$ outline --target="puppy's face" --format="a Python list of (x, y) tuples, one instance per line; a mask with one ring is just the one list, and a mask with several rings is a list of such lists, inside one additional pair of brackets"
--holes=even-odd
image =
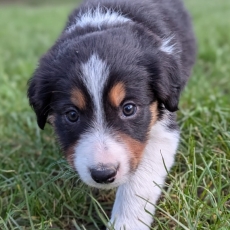
[[(129, 177), (139, 165), (149, 137), (150, 130), (159, 118), (159, 106), (166, 97), (164, 92), (160, 93), (153, 89), (153, 75), (163, 77), (163, 71), (158, 60), (157, 55), (150, 60), (144, 56), (139, 43), (127, 44), (128, 38), (123, 37), (121, 42), (120, 37), (99, 34), (77, 41), (69, 41), (68, 45), (61, 43), (53, 47), (41, 60), (40, 65), (30, 83), (28, 95), (37, 115), (39, 127), (43, 128), (47, 119), (52, 124), (64, 153), (70, 165), (77, 171), (84, 182), (91, 186), (101, 188), (110, 188), (115, 187), (127, 181)], [(163, 81), (155, 82), (155, 86), (158, 90)], [(155, 64), (150, 68), (152, 60)], [(165, 78), (165, 85), (169, 80)], [(176, 106), (169, 103), (169, 107)]]
[(115, 73), (111, 64), (100, 58), (98, 54), (94, 53), (89, 57), (87, 61), (80, 64), (78, 71), (77, 82), (69, 84), (64, 87), (66, 95), (62, 93), (65, 82), (64, 80), (60, 89), (53, 93), (52, 111), (49, 116), (53, 120), (53, 124), (68, 161), (73, 168), (77, 170), (82, 180), (91, 186), (104, 188), (116, 186), (126, 181), (130, 173), (136, 169), (141, 158), (148, 138), (148, 134), (152, 125), (156, 122), (158, 114), (157, 107), (157, 102), (153, 100), (153, 96), (148, 83), (146, 73), (136, 69), (135, 72), (125, 69), (119, 73)]

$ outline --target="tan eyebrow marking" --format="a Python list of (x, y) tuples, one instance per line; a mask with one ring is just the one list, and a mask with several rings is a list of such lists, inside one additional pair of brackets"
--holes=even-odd
[(86, 100), (84, 95), (80, 89), (76, 88), (74, 88), (71, 92), (71, 99), (72, 103), (78, 107), (80, 109), (85, 109), (86, 107)]
[(109, 99), (112, 105), (116, 107), (119, 107), (120, 103), (122, 102), (125, 97), (126, 94), (124, 84), (121, 82), (118, 83), (112, 87), (110, 91), (108, 97), (109, 95)]

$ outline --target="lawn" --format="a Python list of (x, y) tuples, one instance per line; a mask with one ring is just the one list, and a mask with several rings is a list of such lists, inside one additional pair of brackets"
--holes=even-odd
[[(114, 196), (114, 191), (104, 192), (91, 189), (81, 183), (76, 175), (67, 165), (54, 138), (52, 129), (47, 125), (44, 132), (37, 127), (35, 115), (29, 106), (26, 94), (28, 80), (37, 64), (38, 59), (54, 42), (63, 27), (68, 14), (74, 6), (73, 2), (59, 5), (40, 4), (35, 6), (21, 5), (0, 5), (0, 155), (0, 230), (27, 229), (102, 229), (103, 224), (110, 213)], [(230, 12), (230, 1), (226, 0), (186, 0), (186, 4), (193, 16), (195, 31), (197, 35), (199, 51), (196, 65), (188, 85), (182, 95), (178, 115), (178, 119), (182, 132), (182, 136), (175, 164), (169, 175), (161, 198), (158, 204), (153, 229), (225, 230), (230, 229)]]

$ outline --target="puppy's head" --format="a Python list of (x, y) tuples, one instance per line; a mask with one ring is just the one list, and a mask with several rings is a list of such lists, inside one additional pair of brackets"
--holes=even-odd
[[(79, 174), (82, 180), (92, 186), (100, 188), (109, 188), (117, 186), (127, 181), (132, 172), (137, 169), (148, 141), (150, 129), (160, 118), (161, 109), (176, 110), (180, 91), (180, 68), (174, 57), (161, 49), (163, 42), (150, 36), (144, 42), (139, 35), (142, 33), (139, 28), (130, 27), (127, 34), (127, 28), (121, 28), (93, 33), (76, 39), (63, 35), (55, 45), (40, 59), (40, 64), (29, 83), (28, 95), (30, 103), (36, 114), (39, 127), (43, 129), (47, 121), (52, 123), (63, 151), (69, 163)], [(151, 47), (146, 45), (151, 38)]]

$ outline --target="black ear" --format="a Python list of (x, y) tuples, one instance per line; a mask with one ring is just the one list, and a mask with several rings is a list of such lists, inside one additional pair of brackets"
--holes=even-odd
[(52, 93), (52, 90), (50, 82), (43, 76), (40, 74), (38, 70), (37, 70), (29, 81), (28, 84), (28, 88), (27, 95), (29, 99), (29, 103), (36, 113), (38, 126), (42, 129), (44, 129), (45, 124), (50, 110), (50, 105)]
[(179, 60), (175, 57), (162, 51), (158, 51), (155, 55), (151, 54), (147, 54), (147, 68), (150, 75), (150, 80), (152, 89), (155, 95), (159, 101), (163, 103), (166, 109), (172, 112), (178, 111), (178, 106), (180, 94), (182, 88), (181, 75), (181, 66)]

